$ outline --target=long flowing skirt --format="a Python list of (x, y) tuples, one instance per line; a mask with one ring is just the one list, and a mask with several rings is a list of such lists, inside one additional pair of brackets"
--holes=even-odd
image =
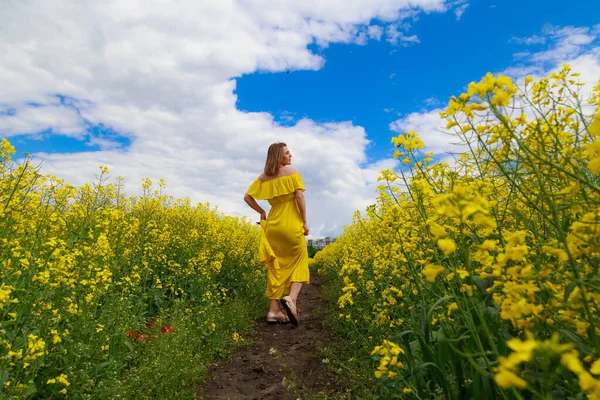
[(267, 267), (268, 273), (267, 289), (265, 295), (270, 299), (279, 299), (288, 294), (292, 282), (309, 283), (310, 275), (308, 267), (308, 257), (306, 241), (304, 236), (303, 223), (293, 194), (275, 197), (269, 201), (272, 206), (266, 221), (261, 221), (261, 238), (259, 252), (259, 262)]

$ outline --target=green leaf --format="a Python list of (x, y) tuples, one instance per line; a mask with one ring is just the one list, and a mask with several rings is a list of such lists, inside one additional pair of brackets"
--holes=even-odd
[(482, 375), (479, 375), (483, 386), (484, 386), (485, 390), (485, 395), (484, 399), (489, 400), (487, 399), (491, 400), (496, 398), (492, 384), (490, 378), (487, 377)]
[(413, 331), (411, 330), (405, 330), (401, 332), (392, 337), (393, 340), (396, 341), (400, 339), (409, 334), (413, 333)]
[(124, 342), (126, 346), (132, 354), (134, 351), (134, 349), (132, 344), (129, 340), (125, 340)]
[(102, 369), (103, 369), (107, 366), (111, 364), (111, 362), (110, 361), (106, 361), (101, 363), (96, 366), (96, 370), (95, 372), (98, 376)]
[(445, 296), (436, 301), (429, 309), (427, 313), (427, 321), (430, 321), (431, 317), (431, 315), (436, 307), (441, 303), (447, 300), (449, 300), (453, 298), (454, 297), (450, 295), (446, 295), (448, 296)]
[(542, 380), (543, 379), (547, 376), (547, 374), (542, 372), (536, 371), (530, 371), (523, 374), (527, 377), (538, 379)]
[(488, 284), (482, 280), (480, 276), (476, 275), (475, 275), (473, 276), (472, 277), (473, 281), (478, 289), (479, 289), (480, 293), (485, 296), (487, 294), (486, 290), (489, 286), (489, 284)]
[(581, 342), (581, 338), (577, 335), (570, 331), (565, 329), (559, 329), (558, 332), (563, 336), (567, 338), (573, 342), (577, 343)]
[(2, 374), (0, 376), (0, 383), (4, 389), (4, 387), (6, 382), (9, 378), (9, 371), (8, 369), (4, 369), (2, 372)]
[(573, 282), (572, 282), (566, 287), (564, 296), (564, 300), (565, 304), (567, 302), (570, 295), (574, 289), (577, 285), (577, 282), (575, 281)]

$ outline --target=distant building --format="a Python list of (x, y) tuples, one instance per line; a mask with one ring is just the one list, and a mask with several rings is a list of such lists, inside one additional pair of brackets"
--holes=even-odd
[(321, 249), (330, 244), (335, 242), (336, 238), (326, 237), (325, 238), (313, 239), (308, 239), (307, 245), (316, 248)]

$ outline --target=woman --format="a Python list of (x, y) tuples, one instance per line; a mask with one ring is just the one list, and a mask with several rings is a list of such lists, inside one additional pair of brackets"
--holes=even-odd
[[(244, 197), (245, 202), (261, 215), (261, 238), (259, 250), (259, 262), (267, 267), (268, 277), (266, 295), (270, 300), (270, 309), (267, 315), (268, 323), (282, 323), (291, 322), (294, 326), (298, 326), (297, 298), (303, 283), (309, 284), (308, 258), (306, 242), (304, 236), (309, 234), (306, 217), (306, 206), (303, 193), (305, 189), (300, 175), (296, 169), (290, 167), (292, 156), (285, 143), (273, 143), (268, 150), (264, 171), (250, 187)], [(268, 200), (271, 206), (268, 216), (255, 200)], [(280, 306), (285, 310), (287, 317), (282, 312)]]

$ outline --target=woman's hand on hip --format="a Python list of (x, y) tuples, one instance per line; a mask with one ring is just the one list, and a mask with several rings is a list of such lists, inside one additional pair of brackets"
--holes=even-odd
[(267, 216), (266, 212), (263, 211), (260, 216), (261, 221), (263, 220), (267, 220)]
[(309, 229), (307, 224), (305, 223), (303, 224), (304, 234), (305, 236), (309, 234)]

